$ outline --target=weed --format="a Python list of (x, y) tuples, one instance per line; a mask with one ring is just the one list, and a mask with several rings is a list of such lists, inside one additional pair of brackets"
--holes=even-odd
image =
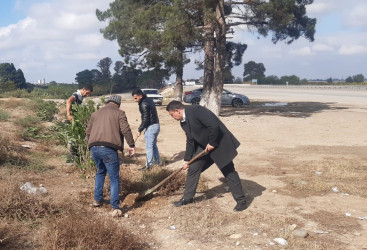
[(28, 163), (28, 159), (25, 157), (24, 153), (25, 149), (19, 146), (14, 145), (10, 140), (10, 139), (6, 137), (0, 136), (0, 166), (8, 164), (11, 165), (20, 166), (24, 166)]
[(29, 100), (25, 99), (13, 98), (9, 98), (6, 100), (0, 100), (0, 106), (5, 109), (14, 109), (20, 107), (24, 107), (28, 105), (29, 105)]
[(59, 113), (58, 112), (57, 104), (56, 103), (52, 101), (34, 100), (33, 103), (34, 106), (36, 111), (37, 116), (39, 117), (41, 121), (52, 121), (54, 118), (55, 114)]
[(16, 89), (16, 90), (4, 92), (0, 94), (0, 98), (12, 97), (19, 98), (28, 98), (32, 96), (30, 94), (27, 90), (23, 89)]
[(75, 153), (73, 160), (77, 167), (84, 171), (88, 171), (93, 168), (94, 170), (94, 163), (90, 155), (86, 139), (86, 128), (91, 115), (99, 108), (99, 106), (95, 107), (93, 100), (88, 100), (87, 105), (78, 105), (74, 104), (72, 107), (73, 111), (73, 119), (71, 123), (67, 123), (57, 122), (53, 130), (57, 132), (57, 138), (65, 145), (70, 144), (70, 145)]
[(148, 249), (149, 245), (142, 240), (120, 228), (118, 226), (113, 220), (104, 218), (103, 220), (99, 217), (86, 211), (80, 211), (56, 220), (51, 220), (47, 222), (38, 239), (42, 249)]
[(7, 121), (9, 119), (9, 115), (8, 112), (2, 109), (0, 109), (0, 121)]
[(14, 123), (25, 128), (34, 126), (38, 126), (39, 125), (41, 121), (39, 117), (29, 115), (25, 117), (15, 120), (15, 122)]
[(51, 205), (47, 202), (43, 200), (41, 196), (32, 195), (20, 190), (20, 184), (8, 184), (5, 188), (0, 194), (1, 199), (0, 208), (0, 218), (15, 219), (21, 221), (25, 221), (34, 220), (57, 214), (59, 213), (59, 209)]
[[(294, 167), (302, 174), (297, 177), (285, 177), (285, 180), (289, 187), (298, 191), (297, 195), (304, 195), (308, 196), (311, 192), (312, 194), (319, 193), (319, 194), (332, 192), (332, 187), (338, 187), (340, 192), (367, 197), (367, 188), (364, 181), (367, 179), (367, 163), (363, 160), (335, 159), (337, 160), (328, 160), (324, 162), (317, 162), (313, 164), (305, 166), (300, 166)], [(316, 174), (316, 172), (321, 174)]]

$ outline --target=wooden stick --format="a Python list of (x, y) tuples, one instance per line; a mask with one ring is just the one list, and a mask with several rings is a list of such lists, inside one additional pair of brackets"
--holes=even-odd
[[(178, 168), (180, 169), (177, 169), (167, 177), (159, 183), (150, 189), (149, 189), (140, 195), (138, 196), (141, 197), (145, 196), (153, 192), (163, 185), (164, 184), (170, 179), (174, 176), (179, 172), (183, 169), (182, 168)], [(199, 158), (203, 156), (207, 152), (204, 150), (198, 154), (187, 163), (189, 165), (191, 164)]]

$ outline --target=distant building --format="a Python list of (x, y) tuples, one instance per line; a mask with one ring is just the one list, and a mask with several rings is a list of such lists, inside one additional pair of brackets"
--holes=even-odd
[(46, 82), (44, 77), (42, 80), (37, 80), (37, 84), (40, 85), (46, 85)]

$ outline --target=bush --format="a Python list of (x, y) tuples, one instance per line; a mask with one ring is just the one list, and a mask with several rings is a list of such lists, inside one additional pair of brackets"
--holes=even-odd
[(9, 219), (24, 220), (28, 221), (49, 216), (55, 214), (59, 213), (59, 210), (48, 203), (44, 201), (38, 196), (29, 194), (24, 191), (20, 190), (20, 184), (16, 184), (14, 185), (9, 185), (1, 192), (0, 196), (1, 200), (0, 207), (0, 217)]
[(36, 100), (35, 99), (34, 104), (36, 111), (37, 116), (39, 117), (41, 121), (52, 121), (54, 118), (55, 114), (59, 113), (58, 112), (57, 104), (53, 101), (46, 101), (40, 100)]
[(7, 121), (9, 119), (9, 115), (8, 112), (4, 111), (6, 110), (0, 109), (0, 121)]
[(58, 140), (67, 146), (69, 140), (72, 145), (73, 149), (75, 148), (76, 153), (76, 157), (73, 157), (73, 162), (76, 163), (77, 167), (84, 170), (94, 168), (94, 163), (90, 155), (86, 139), (86, 128), (89, 120), (91, 116), (100, 106), (95, 107), (95, 103), (91, 100), (87, 101), (86, 105), (78, 105), (74, 104), (72, 107), (73, 113), (73, 119), (71, 123), (65, 123), (59, 122), (55, 125), (54, 129), (57, 133)]
[(6, 137), (0, 136), (0, 166), (7, 164), (18, 166), (24, 166), (26, 165), (28, 161), (25, 156), (24, 153), (25, 150), (22, 147), (13, 145), (14, 144), (10, 142), (10, 139)]
[(149, 249), (149, 245), (123, 229), (117, 226), (113, 220), (100, 217), (86, 211), (80, 211), (82, 212), (72, 214), (56, 220), (53, 219), (49, 221), (39, 237), (39, 243), (42, 249), (113, 249)]
[(28, 93), (28, 91), (24, 89), (17, 89), (13, 91), (10, 91), (4, 92), (0, 94), (0, 98), (14, 97), (19, 98), (27, 98), (31, 97), (30, 93)]

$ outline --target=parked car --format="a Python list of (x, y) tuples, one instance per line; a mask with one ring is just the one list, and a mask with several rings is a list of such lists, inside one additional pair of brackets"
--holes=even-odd
[(163, 97), (160, 93), (159, 95), (158, 89), (141, 89), (143, 93), (144, 94), (148, 97), (152, 99), (153, 99), (153, 100), (156, 105), (159, 104), (157, 105), (162, 105), (163, 99)]
[[(250, 101), (248, 97), (244, 95), (240, 94), (233, 93), (227, 90), (223, 89), (222, 93), (222, 97), (221, 104), (224, 105), (231, 105), (234, 107), (239, 107), (243, 105), (249, 105)], [(193, 89), (195, 90), (185, 92), (184, 95), (183, 101), (187, 103), (195, 104), (199, 104), (200, 101), (203, 88), (198, 88), (200, 89)]]

